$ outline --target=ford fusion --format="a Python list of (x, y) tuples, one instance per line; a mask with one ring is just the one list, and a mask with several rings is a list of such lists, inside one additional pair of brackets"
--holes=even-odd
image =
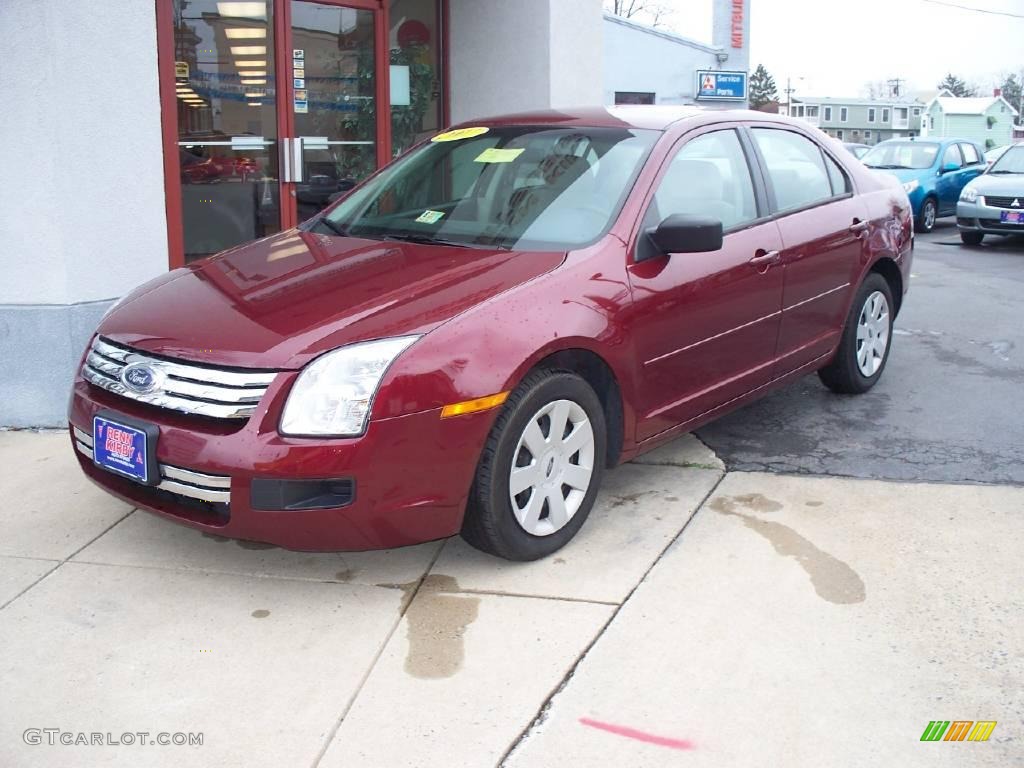
[(298, 227), (165, 274), (125, 296), (106, 314), (84, 355), (69, 403), (70, 436), (82, 469), (97, 485), (138, 507), (203, 531), (303, 550), (357, 550), (401, 546), (458, 534), (483, 551), (518, 561), (540, 558), (563, 547), (584, 525), (606, 471), (812, 371), (836, 393), (862, 393), (879, 381), (889, 356), (893, 324), (908, 285), (913, 243), (911, 208), (899, 181), (867, 170), (839, 144), (796, 120), (750, 112), (629, 107), (509, 116), (468, 124), (433, 137), (377, 173), (324, 212)]

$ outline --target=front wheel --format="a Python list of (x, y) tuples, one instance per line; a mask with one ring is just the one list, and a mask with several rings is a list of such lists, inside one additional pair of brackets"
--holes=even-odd
[(915, 226), (916, 231), (920, 233), (926, 233), (931, 231), (934, 227), (937, 217), (937, 202), (932, 198), (926, 198), (923, 202)]
[(984, 238), (984, 232), (968, 231), (961, 231), (960, 235), (963, 243), (970, 246), (977, 246), (981, 244)]
[(508, 398), (485, 443), (472, 488), (461, 534), (469, 543), (480, 550), (514, 561), (536, 560), (557, 551), (575, 536), (591, 511), (603, 473), (607, 443), (604, 413), (598, 397), (588, 383), (572, 372), (542, 370), (530, 374)]
[(832, 361), (818, 372), (823, 383), (833, 391), (845, 394), (859, 394), (867, 391), (877, 383), (886, 365), (891, 345), (894, 301), (888, 282), (879, 274), (871, 272), (858, 289), (845, 325), (838, 349)]

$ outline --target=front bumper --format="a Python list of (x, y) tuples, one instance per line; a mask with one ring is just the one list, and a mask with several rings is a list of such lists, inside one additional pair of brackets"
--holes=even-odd
[[(296, 373), (281, 373), (249, 421), (229, 422), (185, 415), (122, 398), (76, 377), (69, 406), (69, 432), (80, 466), (89, 478), (112, 494), (142, 509), (203, 531), (227, 537), (265, 542), (296, 550), (321, 551), (382, 549), (419, 543), (453, 535), (460, 530), (467, 497), (484, 441), (496, 416), (494, 410), (442, 420), (437, 409), (400, 417), (371, 421), (366, 433), (359, 438), (315, 440), (283, 437), (276, 432), (277, 415)], [(145, 486), (95, 466), (89, 452), (94, 414), (109, 410), (159, 427), (156, 453), (162, 476), (160, 486)], [(330, 480), (332, 488), (349, 482), (353, 494), (339, 506), (301, 510), (268, 509), (267, 494), (254, 489), (266, 488), (269, 480), (306, 480)]]
[(957, 205), (957, 226), (960, 231), (1003, 235), (1024, 234), (1024, 225), (1004, 223), (1000, 221), (1000, 213), (1006, 209), (959, 201)]

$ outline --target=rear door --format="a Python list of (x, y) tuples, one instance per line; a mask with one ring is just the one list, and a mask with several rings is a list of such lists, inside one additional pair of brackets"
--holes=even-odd
[(781, 323), (774, 376), (778, 377), (820, 358), (833, 348), (841, 331), (853, 281), (859, 273), (864, 245), (862, 238), (868, 228), (864, 206), (854, 194), (850, 179), (830, 151), (799, 132), (776, 126), (749, 129), (763, 169), (772, 212), (776, 214), (783, 244), (781, 260), (784, 276)]
[(958, 175), (958, 192), (957, 199), (965, 186), (984, 171), (986, 167), (984, 156), (980, 148), (973, 144), (968, 142), (961, 142), (960, 148), (964, 163), (962, 169)]
[[(966, 182), (962, 180), (964, 162), (959, 146), (955, 143), (951, 143), (943, 150), (938, 167), (939, 176), (936, 183), (936, 192), (938, 199), (939, 215), (949, 215), (955, 212), (956, 204), (963, 186)], [(950, 166), (956, 166), (955, 170), (945, 170)]]
[[(783, 274), (777, 264), (781, 242), (777, 224), (769, 219), (763, 193), (754, 183), (754, 161), (736, 126), (719, 125), (685, 136), (667, 160), (646, 204), (646, 211), (634, 243), (634, 253), (628, 271), (634, 300), (632, 324), (640, 374), (637, 440), (643, 440), (695, 418), (770, 381), (778, 333)], [(679, 213), (709, 215), (723, 222), (724, 248), (711, 253), (663, 254), (648, 249), (647, 234), (668, 216)]]

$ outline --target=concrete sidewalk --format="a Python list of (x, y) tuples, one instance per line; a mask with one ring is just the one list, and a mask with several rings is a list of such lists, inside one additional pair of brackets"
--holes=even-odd
[[(209, 537), (132, 510), (92, 487), (80, 474), (64, 434), (0, 433), (0, 607), (0, 765), (312, 766), (667, 765), (1012, 765), (1021, 754), (1024, 679), (1021, 558), (1024, 488), (909, 484), (725, 472), (715, 457), (690, 436), (608, 475), (599, 502), (576, 542), (550, 559), (514, 565), (482, 555), (456, 539), (391, 552), (309, 555)], [(986, 743), (920, 743), (929, 720), (994, 720), (999, 723)], [(105, 745), (26, 744), (25, 730), (46, 728), (125, 741), (123, 733), (149, 732), (141, 743)], [(160, 733), (203, 733), (203, 745), (149, 745)]]

